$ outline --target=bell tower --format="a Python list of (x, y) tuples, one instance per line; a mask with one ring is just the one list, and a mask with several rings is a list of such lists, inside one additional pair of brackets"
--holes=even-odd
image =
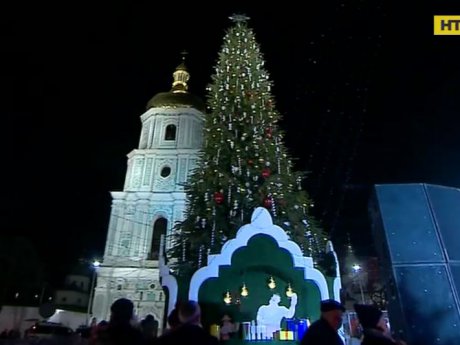
[(103, 262), (98, 271), (98, 279), (92, 308), (93, 314), (99, 320), (108, 320), (112, 302), (122, 297), (132, 300), (136, 308), (137, 317), (142, 318), (151, 313), (162, 326), (164, 317), (165, 297), (160, 283), (159, 258), (161, 238), (165, 239), (167, 249), (171, 244), (169, 239), (175, 222), (182, 220), (185, 209), (186, 196), (182, 186), (187, 180), (190, 171), (195, 167), (202, 144), (202, 132), (205, 106), (201, 99), (188, 92), (188, 82), (190, 75), (183, 61), (173, 73), (173, 82), (171, 91), (156, 94), (148, 103), (146, 112), (141, 115), (142, 128), (138, 147), (128, 154), (127, 171), (123, 191), (112, 192), (112, 207)]

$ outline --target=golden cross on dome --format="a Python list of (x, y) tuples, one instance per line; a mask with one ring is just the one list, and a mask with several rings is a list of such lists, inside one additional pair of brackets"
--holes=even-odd
[(182, 61), (185, 61), (187, 55), (189, 54), (188, 51), (184, 50), (179, 54), (182, 56)]

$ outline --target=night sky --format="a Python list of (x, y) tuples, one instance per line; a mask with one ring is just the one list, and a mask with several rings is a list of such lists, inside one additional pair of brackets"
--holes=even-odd
[(0, 81), (2, 88), (1, 115), (2, 119), (3, 177), (1, 235), (26, 236), (33, 241), (52, 276), (59, 277), (80, 257), (90, 258), (103, 255), (111, 202), (109, 191), (122, 189), (126, 170), (126, 154), (137, 146), (141, 127), (139, 116), (144, 112), (147, 101), (156, 93), (169, 90), (173, 71), (184, 49), (189, 52), (187, 63), (191, 74), (191, 92), (203, 97), (232, 12), (242, 12), (251, 17), (250, 23), (261, 46), (274, 87), (277, 106), (284, 117), (281, 125), (286, 131), (286, 145), (296, 158), (297, 169), (310, 171), (306, 185), (316, 204), (316, 213), (339, 246), (344, 246), (348, 232), (359, 254), (372, 254), (366, 205), (372, 183), (401, 182), (425, 182), (460, 187), (460, 67), (460, 36), (442, 37), (432, 35), (434, 14), (460, 14), (460, 5), (452, 1), (437, 1), (429, 6), (418, 1), (404, 1), (405, 5), (387, 4), (392, 1), (342, 1), (302, 1), (302, 5), (262, 7), (239, 6), (237, 2), (217, 8), (179, 3), (160, 9), (156, 1), (140, 4), (118, 2), (99, 7), (80, 3), (51, 8), (19, 6), (2, 11), (2, 27)]

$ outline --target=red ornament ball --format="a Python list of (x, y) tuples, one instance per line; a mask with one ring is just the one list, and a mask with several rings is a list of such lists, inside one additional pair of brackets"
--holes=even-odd
[(268, 168), (264, 168), (262, 171), (262, 177), (266, 179), (266, 178), (270, 177), (271, 173), (270, 169)]
[(223, 200), (224, 202), (224, 197), (223, 193), (219, 192), (215, 192), (214, 195), (214, 201), (218, 204), (222, 204)]
[(265, 208), (271, 208), (273, 204), (273, 203), (272, 199), (267, 197), (267, 198), (264, 199), (263, 204)]
[(265, 134), (268, 139), (271, 139), (272, 137), (272, 131), (273, 133), (272, 127), (267, 127), (265, 130)]

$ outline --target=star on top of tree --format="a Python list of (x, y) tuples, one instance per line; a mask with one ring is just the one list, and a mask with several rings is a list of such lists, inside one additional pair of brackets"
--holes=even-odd
[(245, 22), (249, 20), (251, 18), (243, 14), (234, 14), (228, 18), (232, 20), (232, 21), (236, 23)]

